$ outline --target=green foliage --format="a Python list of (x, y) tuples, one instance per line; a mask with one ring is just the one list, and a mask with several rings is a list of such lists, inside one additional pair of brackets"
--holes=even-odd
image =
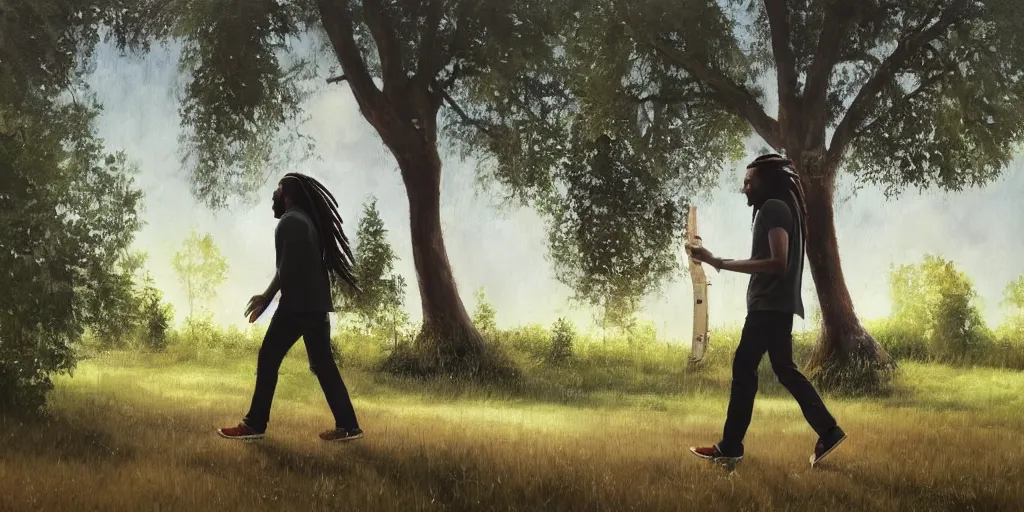
[(486, 335), (493, 336), (497, 331), (496, 316), (496, 312), (492, 305), (487, 300), (483, 287), (477, 290), (475, 294), (476, 304), (472, 319), (473, 323), (480, 332)]
[(197, 306), (204, 309), (215, 298), (218, 288), (226, 279), (227, 263), (210, 234), (200, 234), (194, 226), (189, 235), (184, 241), (181, 249), (174, 254), (172, 264), (186, 292), (189, 306), (189, 312), (188, 317), (192, 317)]
[(161, 350), (166, 347), (166, 333), (173, 315), (172, 305), (163, 302), (163, 293), (155, 287), (149, 272), (141, 273), (147, 256), (140, 252), (126, 254), (116, 266), (109, 281), (101, 284), (94, 305), (94, 320), (88, 327), (95, 347), (101, 350), (118, 349), (139, 345), (155, 350)]
[(923, 361), (930, 360), (932, 351), (929, 345), (929, 341), (924, 330), (913, 324), (896, 317), (892, 317), (865, 323), (865, 327), (868, 331), (882, 346), (891, 357), (898, 359), (905, 359)]
[(191, 0), (170, 3), (169, 9), (178, 20), (170, 33), (184, 41), (180, 61), (181, 69), (190, 76), (180, 109), (184, 131), (180, 137), (183, 165), (192, 172), (194, 193), (213, 207), (225, 206), (232, 197), (250, 198), (269, 173), (281, 173), (289, 164), (290, 150), (312, 150), (311, 139), (296, 129), (302, 119), (302, 102), (308, 95), (301, 85), (313, 76), (306, 61), (289, 62), (280, 54), (289, 50), (289, 39), (305, 29), (301, 2), (288, 2), (241, 0)]
[(625, 154), (632, 152), (624, 141), (602, 137), (593, 146), (586, 160), (568, 160), (562, 164), (562, 175), (566, 181), (566, 192), (547, 202), (545, 207), (550, 215), (549, 250), (557, 279), (574, 290), (576, 299), (590, 305), (605, 308), (611, 324), (621, 327), (628, 325), (642, 297), (667, 282), (678, 268), (678, 259), (673, 249), (681, 237), (684, 214), (657, 174), (648, 168), (629, 167), (636, 159)]
[(107, 154), (94, 134), (95, 109), (82, 103), (66, 103), (37, 90), (34, 97), (8, 96), (0, 90), (0, 269), (0, 364), (0, 409), (34, 410), (43, 405), (54, 373), (72, 372), (76, 361), (75, 347), (86, 327), (103, 325), (106, 313), (117, 315), (120, 307), (109, 300), (108, 293), (122, 298), (131, 280), (126, 281), (124, 269), (133, 267), (126, 252), (142, 224), (138, 216), (141, 194), (134, 186), (132, 176), (136, 171), (123, 154)]
[(922, 263), (914, 265), (902, 265), (891, 270), (891, 284), (894, 309), (891, 321), (899, 323), (904, 333), (917, 333), (928, 342), (929, 351), (933, 357), (946, 361), (957, 361), (969, 358), (981, 352), (991, 340), (991, 334), (986, 327), (976, 304), (977, 295), (967, 275), (956, 269), (953, 263), (935, 255), (927, 255)]
[(550, 349), (548, 355), (548, 362), (555, 364), (560, 364), (573, 356), (573, 345), (576, 335), (574, 327), (572, 323), (561, 317), (555, 323), (552, 329)]
[(107, 280), (101, 282), (96, 290), (96, 299), (93, 303), (93, 322), (90, 329), (97, 338), (103, 348), (123, 348), (132, 342), (137, 328), (141, 321), (142, 306), (136, 285), (145, 260), (145, 254), (136, 252), (127, 254), (119, 260), (110, 273)]
[(334, 295), (341, 308), (353, 313), (361, 319), (364, 328), (368, 330), (387, 331), (394, 337), (396, 328), (408, 324), (408, 316), (402, 309), (404, 303), (406, 283), (403, 277), (394, 273), (394, 265), (397, 257), (387, 238), (388, 232), (378, 211), (376, 198), (372, 197), (363, 204), (363, 214), (359, 221), (355, 238), (354, 257), (354, 272), (360, 282), (361, 292), (355, 292), (350, 287), (335, 283)]
[(152, 350), (162, 351), (168, 347), (168, 334), (173, 318), (173, 305), (163, 302), (163, 293), (154, 286), (151, 277), (147, 274), (140, 295), (142, 309), (141, 314), (141, 332), (140, 340), (142, 345)]
[(1016, 314), (1024, 314), (1024, 275), (1021, 275), (1018, 279), (1007, 284), (1004, 290), (1004, 298), (1002, 304), (1009, 307), (1014, 308)]

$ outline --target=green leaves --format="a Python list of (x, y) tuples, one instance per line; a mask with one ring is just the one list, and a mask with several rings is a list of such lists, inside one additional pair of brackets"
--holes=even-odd
[(336, 284), (335, 297), (342, 307), (359, 316), (367, 329), (379, 329), (392, 323), (393, 317), (404, 316), (400, 310), (404, 301), (406, 283), (403, 277), (394, 273), (394, 263), (397, 258), (387, 239), (387, 230), (376, 206), (376, 198), (371, 197), (364, 203), (362, 216), (359, 221), (355, 241), (354, 253), (355, 259), (354, 271), (360, 283), (361, 292), (352, 291), (349, 287)]
[[(1024, 86), (1020, 79), (1024, 69), (1024, 63), (1018, 56), (1021, 45), (1017, 33), (1000, 29), (1005, 17), (1024, 22), (1024, 13), (1003, 10), (997, 1), (960, 8), (955, 17), (950, 15), (946, 28), (936, 31), (899, 70), (893, 72), (870, 117), (858, 131), (848, 167), (867, 182), (881, 186), (892, 196), (907, 187), (928, 188), (934, 186), (944, 190), (958, 191), (966, 187), (982, 185), (999, 176), (1010, 160), (1024, 134)], [(925, 27), (936, 27), (945, 22), (940, 18), (934, 21), (914, 20)], [(905, 35), (924, 31), (911, 26), (903, 29)], [(950, 2), (947, 13), (957, 8), (958, 3)]]
[(71, 371), (76, 361), (75, 347), (86, 326), (98, 326), (120, 310), (117, 301), (131, 291), (130, 269), (138, 263), (126, 252), (141, 224), (138, 213), (141, 196), (131, 179), (136, 170), (123, 154), (106, 154), (91, 125), (96, 111), (79, 103), (65, 103), (37, 95), (22, 97), (17, 105), (0, 104), (0, 112), (13, 130), (11, 135), (0, 133), (0, 268), (5, 269), (0, 275), (0, 409), (35, 409), (42, 405), (51, 386), (50, 374)]
[(567, 161), (561, 166), (559, 176), (565, 179), (565, 193), (557, 193), (543, 207), (550, 217), (549, 249), (556, 277), (575, 291), (577, 299), (619, 314), (623, 322), (635, 312), (639, 298), (653, 290), (677, 268), (678, 261), (672, 248), (679, 242), (684, 215), (662, 177), (649, 165), (637, 158), (626, 142), (603, 137), (591, 145), (575, 139), (573, 145), (587, 147), (581, 158)]
[(173, 255), (172, 266), (178, 275), (187, 294), (189, 305), (189, 318), (194, 314), (196, 306), (205, 307), (213, 300), (217, 292), (217, 288), (225, 281), (228, 265), (210, 234), (201, 234), (194, 227), (182, 244), (182, 248)]
[[(180, 66), (190, 77), (180, 110), (185, 131), (182, 135), (183, 163), (191, 172), (194, 193), (211, 207), (224, 207), (231, 198), (249, 198), (268, 177), (268, 173), (282, 170), (285, 157), (279, 135), (298, 143), (306, 139), (296, 131), (282, 134), (286, 124), (297, 121), (302, 113), (301, 104), (305, 96), (300, 83), (309, 78), (307, 63), (300, 61), (287, 67), (278, 53), (287, 50), (287, 40), (299, 33), (299, 9), (294, 4), (265, 0), (238, 0), (228, 1), (193, 0), (179, 2), (174, 34), (184, 39)], [(285, 150), (296, 147), (284, 145)]]
[(976, 302), (977, 294), (969, 278), (949, 261), (933, 255), (926, 255), (922, 263), (914, 265), (902, 265), (892, 270), (890, 278), (894, 305), (893, 319), (897, 321), (909, 331), (923, 333), (931, 346), (931, 352), (940, 359), (951, 361), (961, 359), (991, 340)]

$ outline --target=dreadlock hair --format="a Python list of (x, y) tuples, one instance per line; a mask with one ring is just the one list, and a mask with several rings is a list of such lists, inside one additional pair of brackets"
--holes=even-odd
[(291, 199), (293, 206), (300, 209), (309, 216), (319, 236), (321, 256), (328, 273), (333, 273), (336, 279), (343, 280), (356, 291), (360, 291), (353, 270), (355, 260), (347, 238), (342, 228), (342, 220), (337, 210), (338, 204), (334, 197), (322, 184), (312, 177), (298, 173), (288, 173), (281, 181), (283, 194)]
[[(802, 233), (803, 243), (806, 244), (807, 238), (807, 229), (806, 220), (808, 216), (805, 196), (800, 177), (796, 171), (792, 161), (777, 154), (766, 154), (758, 157), (746, 167), (756, 169), (758, 179), (765, 190), (767, 199), (778, 199), (784, 201), (798, 217)], [(753, 216), (755, 219), (761, 205), (755, 205)]]

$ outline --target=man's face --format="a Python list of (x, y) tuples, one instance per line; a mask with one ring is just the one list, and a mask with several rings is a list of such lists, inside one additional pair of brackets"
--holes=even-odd
[(273, 209), (275, 219), (280, 219), (287, 209), (282, 185), (280, 182), (273, 194)]
[(746, 172), (743, 185), (743, 192), (746, 197), (748, 202), (748, 206), (753, 206), (760, 203), (763, 195), (759, 180), (757, 176), (756, 168), (746, 168)]

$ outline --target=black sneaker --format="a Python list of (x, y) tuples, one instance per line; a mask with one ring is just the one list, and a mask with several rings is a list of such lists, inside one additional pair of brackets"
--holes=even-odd
[(319, 434), (320, 439), (330, 442), (341, 441), (349, 441), (359, 439), (363, 437), (363, 432), (361, 429), (357, 428), (350, 430), (337, 428), (325, 431)]
[(814, 452), (810, 458), (810, 463), (812, 467), (814, 466), (834, 450), (847, 437), (845, 433), (840, 427), (836, 426), (825, 436), (819, 439), (815, 446)]

